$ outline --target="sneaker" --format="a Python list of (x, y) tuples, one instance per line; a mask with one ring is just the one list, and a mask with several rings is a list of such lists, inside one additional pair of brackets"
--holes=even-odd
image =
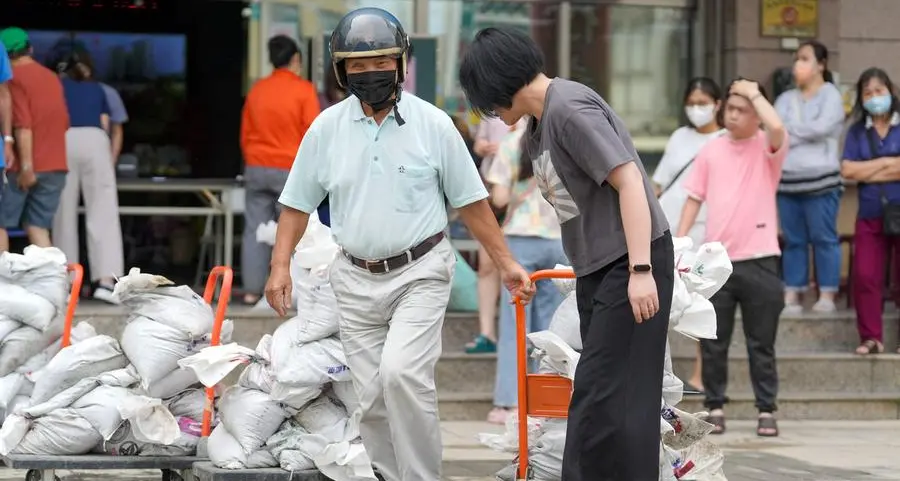
[(117, 298), (113, 294), (113, 289), (110, 287), (102, 285), (98, 285), (93, 291), (92, 295), (93, 299), (105, 302), (109, 304), (115, 305), (119, 305), (120, 303)]
[(791, 304), (786, 304), (782, 311), (782, 315), (798, 315), (802, 314), (803, 310), (803, 306), (798, 303), (789, 303)]
[(489, 413), (487, 418), (487, 422), (493, 424), (501, 425), (505, 425), (509, 417), (515, 413), (515, 410), (499, 407), (494, 407)]
[(812, 311), (820, 313), (832, 313), (837, 311), (836, 306), (834, 300), (824, 299), (819, 299), (812, 307)]

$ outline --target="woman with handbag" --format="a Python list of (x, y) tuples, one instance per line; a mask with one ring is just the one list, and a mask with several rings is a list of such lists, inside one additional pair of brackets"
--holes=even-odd
[[(721, 115), (722, 92), (719, 86), (711, 78), (699, 77), (690, 81), (683, 95), (684, 112), (690, 124), (678, 129), (671, 135), (665, 149), (664, 154), (652, 177), (659, 201), (671, 228), (677, 232), (681, 213), (688, 195), (682, 186), (697, 154), (710, 140), (723, 134)], [(693, 372), (685, 387), (685, 391), (703, 393), (703, 388), (701, 376), (702, 364), (698, 345), (697, 356)], [(689, 234), (695, 246), (700, 246), (704, 242), (706, 212), (703, 206)]]
[(841, 251), (837, 229), (837, 218), (842, 190), (839, 144), (845, 118), (842, 94), (833, 83), (832, 73), (828, 70), (828, 50), (824, 45), (814, 40), (803, 42), (796, 53), (793, 68), (793, 75), (797, 88), (782, 93), (775, 102), (775, 106), (787, 129), (791, 144), (783, 169), (777, 199), (780, 222), (784, 245), (782, 260), (783, 277), (785, 285), (785, 314), (798, 314), (802, 312), (802, 293), (807, 290), (809, 283), (809, 253), (811, 245), (814, 253), (816, 281), (820, 296), (811, 309), (817, 312), (836, 312), (835, 299), (840, 283)]
[(879, 68), (870, 68), (862, 73), (857, 83), (853, 122), (846, 134), (841, 172), (844, 178), (858, 182), (858, 211), (854, 234), (853, 293), (857, 316), (857, 324), (861, 343), (855, 353), (862, 355), (883, 353), (883, 317), (885, 265), (889, 252), (893, 252), (895, 277), (900, 271), (900, 105), (894, 85), (885, 71)]
[[(501, 143), (486, 176), (486, 180), (492, 185), (491, 200), (497, 210), (504, 212), (502, 226), (511, 252), (517, 261), (529, 272), (553, 268), (558, 264), (569, 264), (563, 249), (559, 222), (554, 209), (542, 196), (535, 177), (532, 162), (522, 145), (527, 128), (527, 121), (520, 121), (513, 132), (506, 136)], [(517, 377), (516, 318), (510, 295), (506, 290), (501, 290), (499, 325), (499, 338), (497, 346), (497, 367), (494, 398), (494, 409), (489, 413), (488, 422), (504, 424), (517, 403)], [(529, 333), (547, 329), (556, 310), (563, 298), (561, 293), (547, 280), (538, 281), (536, 294), (531, 303), (526, 306), (526, 322)]]

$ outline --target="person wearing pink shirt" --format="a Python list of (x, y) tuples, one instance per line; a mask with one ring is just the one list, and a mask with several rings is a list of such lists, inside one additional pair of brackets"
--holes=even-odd
[(762, 89), (756, 82), (740, 79), (731, 83), (724, 108), (726, 135), (709, 141), (698, 154), (694, 166), (684, 185), (688, 198), (682, 212), (677, 236), (687, 236), (703, 203), (707, 209), (705, 242), (719, 241), (725, 246), (733, 266), (733, 273), (724, 286), (711, 299), (717, 315), (717, 339), (701, 341), (703, 383), (705, 390), (705, 405), (710, 411), (709, 421), (715, 426), (714, 434), (725, 432), (725, 413), (728, 351), (734, 329), (736, 309), (740, 306), (750, 362), (750, 375), (759, 413), (757, 436), (775, 436), (779, 433), (775, 417), (778, 382), (775, 354), (775, 342), (780, 314), (784, 307), (783, 286), (779, 271), (780, 253), (776, 196), (789, 143), (784, 124)]

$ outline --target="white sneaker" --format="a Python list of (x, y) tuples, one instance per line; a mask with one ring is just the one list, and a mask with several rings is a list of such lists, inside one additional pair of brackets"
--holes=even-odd
[(117, 298), (113, 294), (113, 290), (110, 288), (102, 285), (96, 287), (93, 291), (92, 295), (95, 300), (99, 300), (113, 305), (119, 305), (120, 303)]
[(803, 310), (803, 306), (798, 303), (789, 303), (791, 304), (786, 304), (782, 311), (782, 315), (798, 315), (802, 314)]
[(837, 311), (836, 306), (834, 301), (827, 299), (819, 299), (812, 307), (812, 311), (820, 313), (832, 313)]

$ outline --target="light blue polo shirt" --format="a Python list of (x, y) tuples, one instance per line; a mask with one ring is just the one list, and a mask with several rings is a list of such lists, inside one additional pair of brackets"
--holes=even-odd
[(455, 209), (486, 198), (488, 194), (463, 140), (448, 115), (434, 106), (404, 91), (398, 106), (405, 125), (399, 126), (392, 111), (380, 126), (365, 114), (358, 99), (352, 96), (325, 110), (316, 118), (303, 138), (279, 202), (284, 205), (311, 214), (327, 195), (330, 203), (332, 233), (337, 243), (354, 256), (369, 260), (380, 260), (403, 252), (444, 229), (448, 223), (444, 195)]

